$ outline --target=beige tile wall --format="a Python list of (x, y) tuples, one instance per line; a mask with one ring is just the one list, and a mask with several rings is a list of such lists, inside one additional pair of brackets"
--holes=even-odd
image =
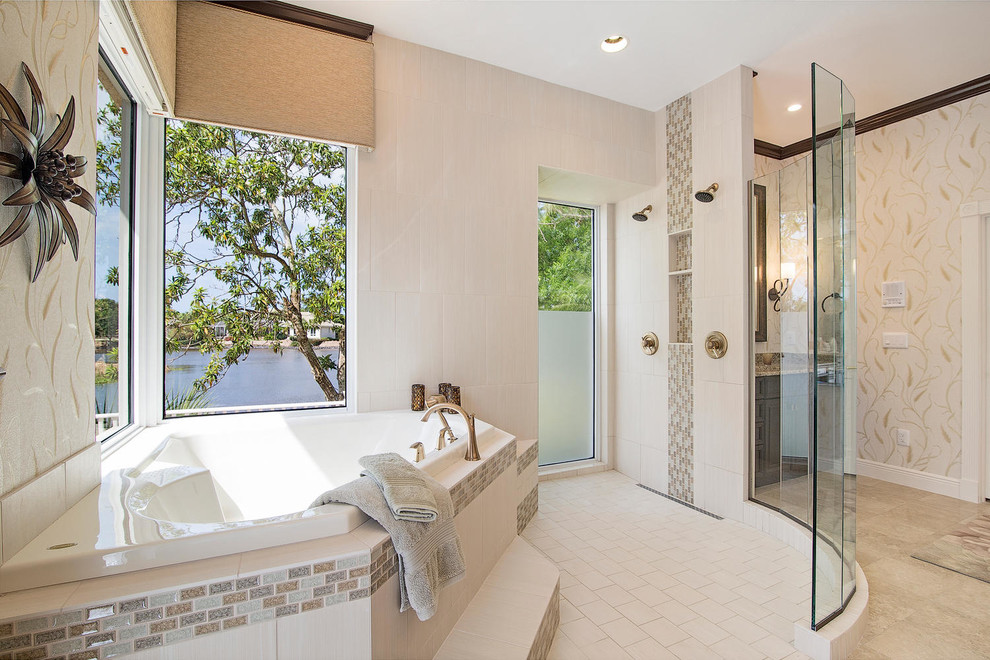
[[(74, 261), (70, 249), (61, 249), (34, 284), (30, 284), (29, 263), (36, 251), (37, 234), (34, 228), (14, 244), (0, 249), (0, 363), (8, 372), (0, 381), (0, 496), (12, 495), (2, 503), (4, 556), (10, 556), (20, 545), (56, 519), (98, 480), (99, 464), (90, 453), (66, 466), (63, 462), (94, 443), (93, 298), (94, 218), (76, 207), (71, 208), (80, 232), (79, 262)], [(3, 2), (0, 6), (0, 81), (24, 107), (30, 108), (30, 95), (20, 64), (25, 61), (37, 77), (52, 121), (73, 95), (76, 103), (76, 125), (67, 150), (95, 162), (95, 130), (98, 4), (82, 1), (38, 3)], [(94, 193), (95, 167), (82, 177), (82, 187)], [(0, 198), (5, 198), (15, 189), (12, 181), (0, 178)], [(0, 228), (5, 228), (13, 217), (8, 208), (0, 211)], [(10, 134), (5, 131), (0, 138), (2, 148), (11, 147)], [(42, 474), (41, 484), (30, 483)], [(51, 499), (38, 498), (42, 492)]]
[[(694, 504), (719, 515), (742, 519), (745, 490), (747, 425), (746, 390), (747, 319), (744, 300), (747, 263), (748, 182), (753, 176), (752, 135), (752, 72), (740, 66), (691, 93), (692, 106), (693, 302), (693, 342), (697, 348), (709, 330), (721, 330), (729, 340), (729, 353), (721, 360), (712, 360), (701, 349), (694, 352)], [(667, 210), (664, 160), (660, 160), (660, 188), (616, 204), (615, 254), (615, 445), (617, 470), (660, 492), (669, 492), (667, 343), (669, 338)], [(647, 329), (653, 329), (660, 339), (661, 349), (655, 356), (645, 356), (639, 349), (639, 336)], [(708, 205), (693, 201), (693, 192), (714, 182), (720, 186), (716, 200)], [(657, 114), (657, 158), (665, 159), (664, 111)], [(648, 223), (633, 223), (631, 214), (649, 202), (654, 205), (654, 215)]]
[(542, 165), (649, 185), (656, 182), (654, 114), (484, 64), (381, 35), (375, 35), (377, 150), (360, 154), (358, 174), (358, 407), (362, 412), (408, 406), (410, 384), (421, 381), (433, 388), (442, 380), (460, 385), (466, 408), (524, 440), (537, 437), (537, 234), (538, 166)]

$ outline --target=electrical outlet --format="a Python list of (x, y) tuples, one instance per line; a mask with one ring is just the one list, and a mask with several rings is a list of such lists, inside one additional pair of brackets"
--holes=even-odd
[(903, 447), (910, 447), (910, 431), (906, 429), (896, 429), (896, 445)]

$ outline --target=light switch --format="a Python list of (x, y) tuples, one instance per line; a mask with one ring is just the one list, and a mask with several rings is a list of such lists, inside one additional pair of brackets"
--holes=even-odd
[(888, 349), (905, 349), (909, 347), (908, 333), (904, 332), (883, 332), (882, 339), (883, 348)]
[(906, 307), (906, 287), (904, 281), (893, 281), (889, 282), (883, 282), (881, 287), (882, 297), (882, 308), (901, 308)]

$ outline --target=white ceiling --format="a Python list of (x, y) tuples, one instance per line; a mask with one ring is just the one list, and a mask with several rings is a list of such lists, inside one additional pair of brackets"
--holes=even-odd
[[(814, 60), (844, 80), (857, 101), (857, 116), (861, 118), (990, 73), (990, 2), (928, 1), (745, 1), (739, 2), (590, 0), (586, 1), (500, 0), (296, 0), (296, 4), (374, 24), (376, 32), (482, 61), (548, 81), (654, 111), (742, 63), (757, 70), (754, 101), (755, 137), (782, 145), (810, 136), (810, 65)], [(628, 37), (629, 48), (617, 54), (603, 54), (598, 43), (612, 33)], [(798, 101), (805, 109), (788, 114), (785, 107)]]

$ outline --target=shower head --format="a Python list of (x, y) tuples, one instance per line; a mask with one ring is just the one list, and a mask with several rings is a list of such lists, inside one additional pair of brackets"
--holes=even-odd
[(648, 205), (638, 213), (634, 213), (632, 217), (635, 221), (644, 222), (648, 219), (648, 215), (652, 210), (652, 205)]
[(718, 183), (713, 183), (707, 188), (695, 193), (695, 198), (699, 201), (705, 203), (712, 202), (718, 189)]

